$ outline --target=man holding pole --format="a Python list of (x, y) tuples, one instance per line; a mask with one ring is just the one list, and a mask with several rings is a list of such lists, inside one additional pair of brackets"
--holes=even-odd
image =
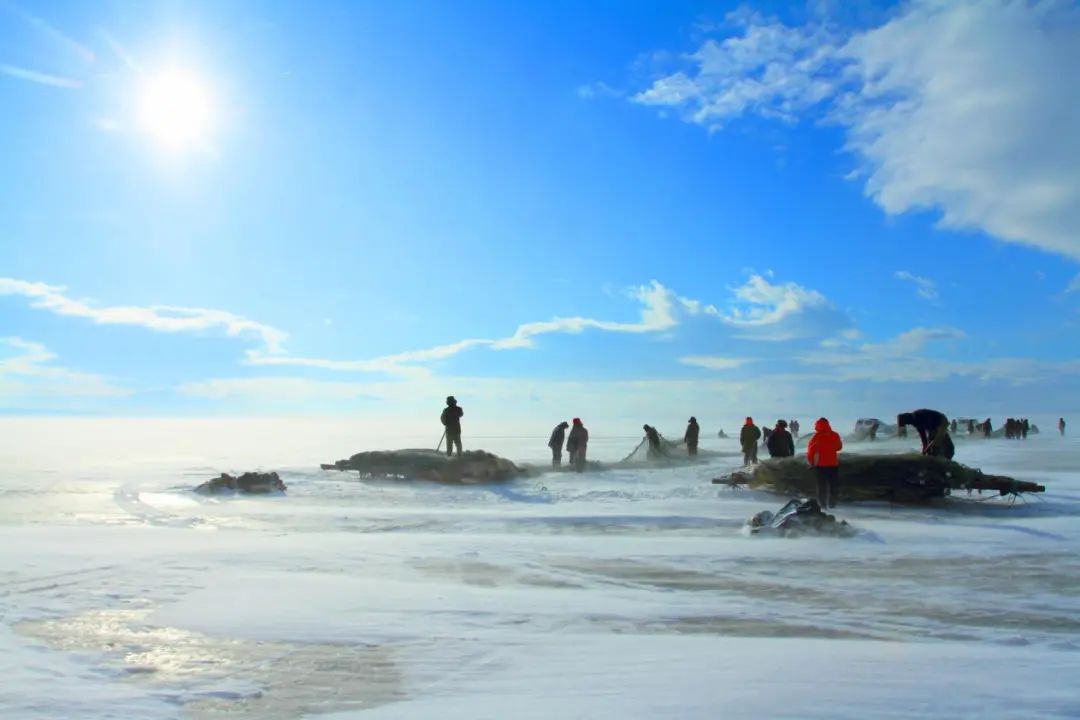
[(445, 428), (446, 448), (448, 458), (453, 455), (453, 450), (456, 445), (457, 455), (459, 458), (462, 452), (461, 431), (461, 419), (463, 415), (463, 410), (457, 403), (456, 399), (452, 396), (448, 396), (446, 400), (446, 406), (441, 415), (441, 421)]

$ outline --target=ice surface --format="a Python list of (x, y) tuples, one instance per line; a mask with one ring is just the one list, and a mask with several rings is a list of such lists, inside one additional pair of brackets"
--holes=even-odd
[[(352, 439), (363, 436), (385, 448), (416, 446), (418, 438), (385, 438), (327, 421), (37, 421), (0, 420), (0, 673), (0, 718), (197, 717), (591, 718), (666, 717), (1077, 717), (1080, 709), (1080, 610), (1080, 441), (1045, 433), (1023, 442), (958, 440), (958, 461), (1047, 485), (1046, 495), (1023, 504), (985, 495), (954, 498), (948, 507), (841, 506), (837, 513), (862, 531), (854, 540), (747, 538), (739, 531), (747, 516), (783, 504), (777, 497), (710, 485), (737, 462), (737, 441), (702, 437), (703, 461), (685, 466), (617, 468), (594, 474), (559, 473), (488, 487), (447, 487), (422, 483), (359, 480), (355, 474), (318, 471), (318, 462), (367, 449)], [(200, 498), (188, 490), (220, 471), (278, 470), (290, 489), (285, 497)], [(544, 463), (547, 438), (466, 438), (467, 443), (525, 463)], [(610, 462), (623, 458), (641, 439), (596, 436), (589, 457)], [(892, 440), (876, 446), (901, 451), (906, 445)]]

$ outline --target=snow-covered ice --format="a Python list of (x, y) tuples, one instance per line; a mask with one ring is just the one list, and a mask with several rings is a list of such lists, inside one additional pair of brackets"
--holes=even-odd
[[(709, 483), (737, 463), (736, 441), (703, 438), (706, 461), (686, 467), (545, 475), (500, 486), (450, 487), (419, 483), (362, 482), (353, 474), (319, 471), (318, 464), (368, 449), (354, 438), (371, 437), (342, 422), (323, 420), (0, 420), (0, 674), (0, 718), (369, 717), (373, 718), (1078, 717), (1080, 702), (1080, 440), (1043, 433), (1024, 442), (959, 441), (958, 461), (1047, 485), (1046, 496), (1016, 503), (988, 496), (956, 497), (943, 507), (841, 506), (839, 514), (864, 532), (854, 539), (748, 537), (739, 531), (747, 516), (782, 505), (781, 498)], [(200, 498), (188, 489), (220, 471), (278, 470), (290, 489), (285, 497)], [(465, 444), (541, 465), (546, 438), (469, 438)], [(639, 438), (595, 438), (589, 458), (612, 461), (626, 454)], [(379, 448), (421, 446), (425, 438), (379, 438)]]

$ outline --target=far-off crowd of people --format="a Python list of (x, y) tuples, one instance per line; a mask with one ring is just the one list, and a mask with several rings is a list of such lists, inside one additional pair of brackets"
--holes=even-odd
[[(902, 413), (897, 416), (897, 437), (906, 437), (908, 427), (914, 427), (920, 437), (923, 454), (953, 459), (955, 451), (950, 435), (965, 429), (970, 436), (979, 432), (990, 438), (993, 430), (990, 418), (978, 424), (971, 418), (959, 423), (955, 418), (951, 421), (941, 412), (929, 409), (920, 409), (909, 413)], [(831, 427), (829, 421), (822, 417), (814, 423), (814, 433), (807, 446), (806, 456), (817, 475), (818, 503), (825, 508), (835, 507), (839, 472), (839, 454), (843, 447), (843, 440)], [(773, 428), (760, 429), (750, 417), (746, 417), (739, 436), (745, 466), (758, 463), (758, 448), (762, 440), (771, 458), (793, 457), (800, 429), (798, 421), (777, 420)], [(548, 442), (554, 467), (561, 467), (564, 449), (574, 470), (584, 472), (589, 435), (580, 418), (574, 418), (571, 423), (561, 422), (553, 429)], [(461, 422), (464, 412), (453, 396), (448, 396), (441, 417), (448, 456), (462, 453)], [(651, 459), (668, 456), (674, 444), (665, 444), (657, 429), (645, 423), (643, 444), (647, 442), (647, 457)], [(1009, 439), (1026, 439), (1033, 426), (1026, 418), (1018, 419), (1010, 418), (1005, 421), (1005, 437)], [(690, 416), (683, 439), (687, 454), (694, 457), (698, 454), (700, 427), (696, 418)], [(867, 429), (867, 439), (874, 441), (881, 423), (874, 419)], [(1058, 431), (1064, 437), (1066, 425), (1064, 418), (1059, 418)], [(718, 434), (720, 438), (727, 438), (722, 429)]]

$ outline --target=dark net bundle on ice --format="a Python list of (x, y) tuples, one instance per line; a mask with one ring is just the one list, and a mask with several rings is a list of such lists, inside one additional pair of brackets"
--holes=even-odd
[[(942, 458), (917, 454), (884, 455), (843, 454), (839, 466), (839, 500), (843, 502), (877, 500), (900, 502), (920, 502), (948, 496), (957, 491), (988, 491), (1003, 495), (1045, 492), (1044, 486), (1003, 476), (985, 474), (979, 470)], [(817, 479), (814, 471), (802, 457), (767, 460), (748, 470), (739, 471), (713, 481), (717, 484), (743, 485), (784, 495), (812, 497), (817, 494)]]

